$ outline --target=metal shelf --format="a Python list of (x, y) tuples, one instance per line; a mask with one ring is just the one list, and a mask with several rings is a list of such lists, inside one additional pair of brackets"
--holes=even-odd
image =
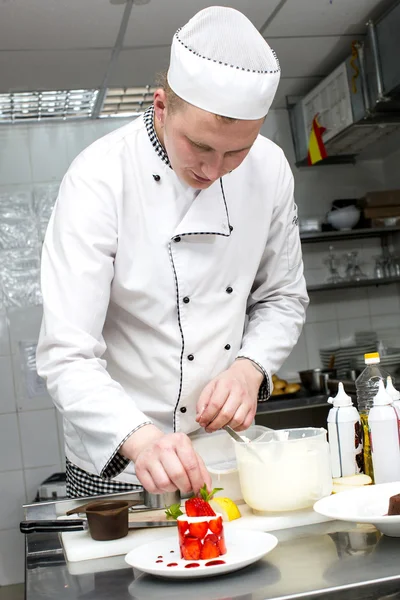
[(392, 233), (400, 232), (400, 226), (393, 227), (369, 228), (347, 230), (303, 233), (299, 235), (302, 243), (313, 243), (337, 240), (360, 239), (364, 238), (379, 237)]
[(396, 283), (400, 283), (400, 277), (392, 277), (388, 278), (380, 278), (368, 279), (357, 281), (345, 281), (337, 283), (329, 283), (307, 286), (308, 292), (315, 292), (329, 290), (336, 290), (360, 287), (374, 286), (387, 285)]

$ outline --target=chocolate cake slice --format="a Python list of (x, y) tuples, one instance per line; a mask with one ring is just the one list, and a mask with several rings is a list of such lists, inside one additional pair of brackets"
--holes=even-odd
[(390, 496), (389, 502), (388, 515), (400, 515), (400, 493), (391, 497)]

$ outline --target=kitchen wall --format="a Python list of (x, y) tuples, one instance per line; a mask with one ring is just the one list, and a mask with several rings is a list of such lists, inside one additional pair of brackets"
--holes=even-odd
[(384, 177), (387, 182), (388, 188), (400, 188), (400, 150), (399, 150), (388, 157), (383, 163), (383, 171)]
[[(22, 504), (33, 501), (39, 485), (47, 476), (64, 469), (63, 437), (60, 420), (48, 395), (44, 392), (32, 397), (34, 392), (28, 393), (22, 367), (20, 342), (37, 341), (42, 313), (41, 306), (10, 307), (14, 302), (16, 295), (4, 298), (1, 306), (1, 281), (8, 262), (0, 250), (0, 586), (23, 581), (24, 537), (19, 531), (18, 526), (23, 517)], [(127, 121), (116, 120), (69, 124), (0, 127), (0, 194), (35, 193), (56, 189), (71, 161), (81, 150), (93, 141)]]
[[(299, 370), (320, 366), (319, 349), (345, 344), (351, 345), (355, 331), (377, 330), (385, 333), (388, 329), (400, 326), (400, 286), (396, 284), (379, 287), (364, 287), (311, 293), (306, 325), (296, 346), (278, 374), (285, 378), (295, 379)], [(295, 181), (295, 195), (299, 210), (299, 217), (324, 217), (334, 199), (360, 197), (367, 191), (400, 187), (400, 173), (399, 168), (400, 152), (385, 159), (360, 161), (353, 165), (321, 166), (296, 168), (288, 118), (286, 111), (272, 111), (265, 123), (263, 133), (281, 146), (284, 150), (293, 170)], [(380, 253), (380, 238), (334, 242), (334, 250), (341, 259), (340, 273), (344, 274), (346, 252), (359, 251), (360, 264), (365, 273), (372, 276), (375, 259)], [(325, 262), (328, 256), (329, 242), (314, 244), (303, 244), (303, 255), (306, 280), (309, 285), (324, 283), (328, 273), (328, 267)]]
[[(40, 483), (50, 474), (63, 469), (64, 463), (61, 423), (46, 392), (33, 396), (27, 392), (25, 376), (21, 366), (21, 342), (36, 341), (41, 319), (41, 306), (20, 307), (0, 307), (0, 582), (0, 586), (23, 581), (24, 540), (17, 527), (22, 516), (21, 504), (32, 500)], [(36, 192), (58, 184), (73, 158), (92, 141), (126, 122), (122, 120), (95, 122), (6, 126), (0, 127), (0, 195), (5, 192)], [(304, 331), (296, 347), (281, 371), (284, 376), (295, 377), (298, 370), (319, 365), (318, 347), (328, 344), (348, 341), (354, 331), (392, 325), (400, 315), (400, 305), (397, 285), (375, 289), (365, 288), (313, 294)], [(400, 185), (396, 159), (384, 161), (369, 161), (353, 166), (322, 167), (295, 169), (296, 195), (300, 216), (324, 216), (333, 198), (358, 197), (367, 190)], [(286, 111), (271, 111), (262, 132), (283, 147), (291, 163), (293, 163), (293, 150)], [(323, 281), (328, 269), (322, 262), (327, 257), (327, 244), (304, 246), (304, 257), (307, 279), (311, 282)], [(360, 246), (366, 271), (371, 268), (372, 256), (379, 253), (379, 240), (364, 240)], [(335, 249), (342, 254), (355, 246), (348, 242), (335, 245)], [(0, 259), (0, 280), (2, 265), (4, 255)]]

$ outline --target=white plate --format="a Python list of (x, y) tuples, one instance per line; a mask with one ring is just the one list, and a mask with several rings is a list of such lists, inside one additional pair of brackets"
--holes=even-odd
[(339, 493), (322, 499), (316, 502), (313, 509), (318, 513), (334, 519), (358, 523), (368, 523), (372, 524), (384, 534), (393, 537), (400, 537), (400, 515), (392, 516), (387, 516), (389, 501), (390, 497), (400, 493), (400, 482), (364, 486), (359, 489)]
[[(274, 549), (278, 542), (277, 538), (269, 533), (248, 530), (238, 530), (236, 531), (225, 531), (225, 540), (227, 548), (227, 553), (219, 558), (226, 564), (206, 567), (207, 560), (188, 561), (180, 559), (180, 550), (177, 536), (169, 539), (164, 539), (140, 546), (129, 552), (125, 559), (128, 564), (140, 571), (161, 577), (174, 578), (194, 578), (219, 575), (243, 568), (255, 562)], [(197, 563), (201, 566), (194, 568), (184, 568), (190, 562)], [(164, 563), (156, 563), (158, 555), (164, 557)], [(177, 567), (167, 567), (167, 564), (173, 562), (179, 563)]]

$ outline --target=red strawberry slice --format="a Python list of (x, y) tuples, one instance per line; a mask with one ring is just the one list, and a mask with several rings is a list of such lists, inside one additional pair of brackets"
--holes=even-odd
[(223, 526), (222, 517), (218, 517), (217, 519), (214, 519), (209, 522), (209, 527), (211, 531), (217, 535), (219, 535), (222, 531)]
[(218, 546), (221, 555), (226, 554), (227, 551), (225, 542), (223, 533), (222, 535), (218, 541)]
[(214, 534), (209, 534), (204, 538), (204, 542), (208, 542), (214, 544), (214, 545), (218, 545), (219, 537)]
[(177, 522), (179, 534), (185, 534), (188, 529), (188, 523), (187, 521), (179, 520)]
[(199, 522), (197, 523), (189, 523), (189, 532), (191, 536), (201, 539), (203, 539), (207, 533), (208, 529), (208, 522)]
[(186, 536), (182, 545), (181, 546), (181, 555), (183, 559), (188, 560), (199, 560), (202, 548), (202, 545), (199, 539), (191, 536)]
[(200, 558), (204, 560), (213, 559), (211, 558), (216, 558), (221, 555), (220, 554), (219, 546), (212, 541), (213, 540), (207, 539), (211, 537), (209, 536), (208, 535), (204, 541), (202, 549), (201, 548), (201, 553)]
[(186, 515), (191, 517), (198, 516), (216, 516), (216, 514), (208, 502), (207, 502), (201, 498), (193, 497), (195, 498), (191, 498), (185, 502)]
[(185, 535), (188, 531), (188, 522), (179, 520), (177, 521), (178, 529), (179, 542), (181, 546), (184, 543)]

